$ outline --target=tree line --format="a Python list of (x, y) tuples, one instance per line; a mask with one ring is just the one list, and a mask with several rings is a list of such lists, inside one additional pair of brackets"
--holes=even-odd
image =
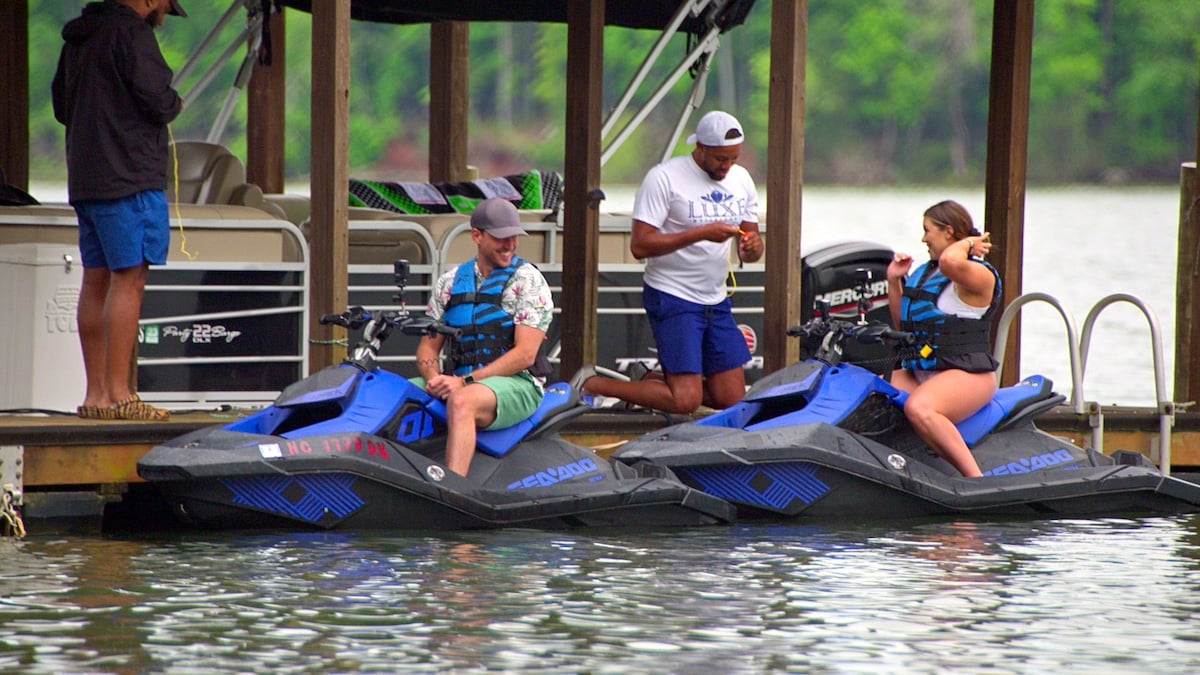
[[(806, 74), (805, 179), (815, 184), (979, 184), (984, 176), (993, 0), (810, 0)], [(1031, 183), (1175, 182), (1180, 162), (1195, 159), (1200, 73), (1200, 3), (1171, 0), (1039, 0), (1036, 4), (1027, 172)], [(561, 24), (479, 22), (470, 26), (470, 159), (484, 168), (562, 170), (565, 111), (566, 27)], [(351, 28), (351, 174), (397, 175), (423, 167), (427, 145), (429, 85), (429, 26), (402, 26), (353, 22)], [(759, 0), (743, 24), (722, 36), (700, 112), (721, 107), (739, 116), (747, 130), (744, 162), (761, 177), (766, 157), (771, 0)], [(78, 15), (83, 2), (30, 0), (31, 171), (35, 180), (64, 179), (62, 128), (53, 118), (49, 95), (64, 23)], [(310, 14), (288, 9), (286, 15), (287, 123), (287, 172), (290, 178), (304, 178), (309, 166)], [(692, 88), (692, 77), (685, 76), (602, 170), (605, 182), (636, 182), (668, 149), (663, 147)], [(605, 32), (604, 95), (606, 111), (617, 102), (658, 35), (653, 31), (611, 28)], [(191, 2), (188, 19), (170, 18), (158, 34), (165, 56), (177, 72), (230, 5), (222, 2)], [(245, 53), (241, 50), (223, 67), (211, 86), (172, 126), (176, 139), (206, 137)], [(245, 102), (243, 98), (220, 141), (245, 157)], [(690, 46), (686, 36), (675, 37), (647, 82), (661, 82)], [(221, 51), (212, 49), (180, 89), (186, 92)], [(221, 32), (219, 44), (229, 44), (242, 27), (239, 20)], [(648, 88), (633, 99), (644, 103)]]

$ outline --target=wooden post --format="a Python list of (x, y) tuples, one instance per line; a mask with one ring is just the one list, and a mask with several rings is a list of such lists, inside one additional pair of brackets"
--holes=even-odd
[[(995, 0), (989, 102), (985, 207), (983, 230), (990, 233), (993, 247), (990, 261), (999, 271), (1004, 287), (1003, 303), (1005, 307), (1022, 294), (1023, 235), (1031, 62), (1034, 14), (1034, 0)], [(1002, 385), (1012, 385), (1020, 380), (1020, 317), (1012, 322), (1003, 365)]]
[(0, 138), (0, 164), (8, 183), (27, 191), (29, 186), (29, 81), (28, 0), (6, 0), (0, 3), (0, 79)]
[(1196, 287), (1200, 281), (1200, 106), (1197, 110), (1197, 145), (1195, 149), (1195, 162), (1182, 164), (1180, 181), (1181, 187), (1180, 220), (1178, 235), (1175, 352), (1175, 377), (1172, 401), (1179, 402), (1200, 401), (1200, 290)]
[(429, 181), (434, 182), (456, 182), (468, 180), (467, 153), (469, 122), (469, 23), (456, 21), (433, 21), (430, 27), (430, 90), (429, 123)]
[(348, 167), (350, 60), (349, 40), (350, 0), (327, 0), (313, 3), (312, 10), (311, 189), (310, 264), (310, 332), (309, 371), (314, 372), (345, 359), (346, 347), (332, 344), (332, 340), (346, 338), (346, 331), (319, 324), (321, 314), (345, 311), (348, 301)]
[(561, 331), (560, 376), (567, 378), (584, 364), (594, 364), (597, 358), (598, 300), (600, 161), (600, 138), (602, 101), (604, 0), (568, 0), (567, 73), (564, 196), (564, 241), (560, 325)]
[(248, 86), (247, 103), (247, 181), (260, 186), (265, 193), (283, 193), (285, 189), (286, 42), (284, 12), (280, 11), (271, 14), (264, 34), (269, 33), (271, 44), (271, 60), (268, 65), (261, 62), (256, 64)]
[(1175, 346), (1175, 376), (1172, 400), (1177, 402), (1200, 401), (1200, 290), (1200, 200), (1200, 162), (1182, 164), (1180, 181), (1181, 193), (1178, 236)]
[(801, 277), (800, 272), (801, 213), (803, 181), (807, 27), (807, 0), (772, 3), (771, 52), (769, 99), (767, 178), (767, 228), (763, 333), (764, 373), (774, 372), (799, 360), (799, 341), (787, 337), (787, 328), (800, 322)]

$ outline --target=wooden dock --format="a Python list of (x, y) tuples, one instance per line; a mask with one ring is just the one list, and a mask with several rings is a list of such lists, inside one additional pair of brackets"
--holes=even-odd
[[(26, 528), (32, 535), (82, 529), (97, 531), (119, 516), (125, 527), (152, 526), (170, 521), (166, 514), (149, 512), (156, 508), (152, 488), (137, 475), (136, 462), (158, 443), (206, 426), (225, 424), (254, 412), (248, 408), (218, 411), (173, 413), (171, 421), (161, 423), (83, 420), (72, 416), (0, 415), (0, 488), (9, 488), (12, 499), (22, 507)], [(623, 442), (688, 418), (647, 411), (598, 411), (585, 414), (565, 427), (562, 434), (574, 443), (595, 448), (603, 456), (610, 454)], [(1158, 464), (1159, 415), (1153, 408), (1130, 408), (1104, 409), (1104, 451), (1129, 450), (1142, 453)], [(1188, 472), (1200, 470), (1200, 412), (1177, 413), (1172, 431), (1172, 471)], [(1082, 446), (1091, 445), (1092, 432), (1087, 415), (1078, 415), (1065, 405), (1038, 418), (1039, 427)]]

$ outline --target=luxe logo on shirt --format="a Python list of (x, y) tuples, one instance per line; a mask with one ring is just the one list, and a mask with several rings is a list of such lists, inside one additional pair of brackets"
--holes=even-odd
[(735, 198), (732, 194), (718, 190), (714, 190), (712, 192), (700, 196), (700, 201), (689, 200), (689, 220), (696, 222), (708, 222), (725, 220), (732, 223), (742, 222), (746, 202), (745, 198)]

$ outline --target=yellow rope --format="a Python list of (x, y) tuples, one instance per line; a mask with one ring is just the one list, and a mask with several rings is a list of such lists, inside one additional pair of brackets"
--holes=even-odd
[[(731, 281), (731, 287), (727, 291), (727, 297), (732, 298), (736, 292), (738, 285), (731, 259), (728, 262), (728, 275)], [(741, 257), (741, 252), (735, 243), (735, 249), (739, 258), (739, 269), (744, 268), (744, 262)], [(738, 229), (740, 234), (743, 238), (748, 234), (740, 228)]]
[(198, 253), (189, 252), (186, 247), (186, 234), (184, 230), (179, 202), (180, 187), (179, 168), (177, 149), (171, 126), (167, 126), (172, 152), (173, 168), (174, 172), (173, 176), (173, 180), (175, 199), (174, 207), (175, 217), (180, 233), (181, 240), (180, 247), (181, 253), (187, 257), (189, 261), (193, 261), (198, 257)]

